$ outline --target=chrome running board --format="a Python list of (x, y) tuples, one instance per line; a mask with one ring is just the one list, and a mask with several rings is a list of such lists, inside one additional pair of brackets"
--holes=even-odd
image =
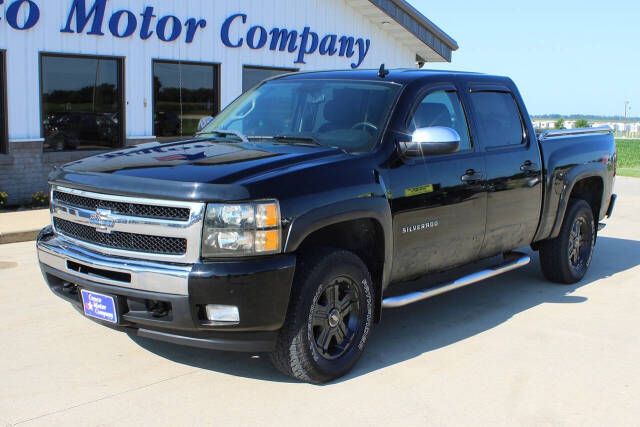
[(529, 256), (521, 253), (514, 252), (509, 254), (509, 257), (516, 256), (517, 258), (499, 265), (464, 276), (453, 281), (443, 283), (421, 291), (412, 292), (404, 295), (389, 297), (382, 300), (382, 308), (393, 308), (405, 306), (444, 293), (493, 277), (522, 267), (530, 263), (531, 259)]

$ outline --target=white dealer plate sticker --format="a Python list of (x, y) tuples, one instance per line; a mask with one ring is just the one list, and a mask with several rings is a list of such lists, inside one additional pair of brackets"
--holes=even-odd
[(85, 316), (86, 315), (101, 320), (112, 323), (117, 323), (117, 316), (116, 312), (115, 299), (110, 296), (100, 294), (83, 289), (81, 291)]

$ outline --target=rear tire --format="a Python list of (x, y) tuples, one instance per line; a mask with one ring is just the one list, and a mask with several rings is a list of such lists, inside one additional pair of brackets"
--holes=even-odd
[(592, 210), (587, 201), (576, 199), (571, 199), (558, 237), (540, 243), (540, 260), (543, 273), (546, 278), (553, 282), (565, 284), (572, 284), (581, 280), (587, 272), (591, 262), (596, 239), (595, 223)]
[(275, 367), (285, 374), (299, 380), (311, 383), (324, 383), (338, 378), (349, 372), (359, 359), (368, 341), (374, 318), (374, 293), (369, 271), (360, 258), (351, 252), (335, 249), (321, 248), (301, 258), (296, 271), (286, 320), (277, 340), (276, 349), (270, 356)]

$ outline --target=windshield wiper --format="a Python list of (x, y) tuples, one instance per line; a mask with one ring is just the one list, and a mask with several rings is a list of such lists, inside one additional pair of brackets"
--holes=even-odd
[(241, 140), (243, 142), (249, 142), (248, 138), (245, 135), (238, 131), (232, 130), (219, 129), (212, 131), (202, 132), (196, 133), (196, 137), (197, 136), (205, 134), (210, 134), (219, 135), (224, 137), (229, 135), (234, 136)]
[(325, 146), (319, 142), (316, 138), (309, 136), (280, 135), (275, 135), (277, 136), (261, 137), (259, 138), (269, 139), (277, 141), (288, 142), (299, 142), (308, 145)]
[(296, 141), (300, 143), (296, 145), (311, 145), (323, 147), (334, 148), (342, 151), (345, 153), (349, 153), (343, 148), (338, 146), (325, 144), (318, 141), (315, 137), (309, 136), (280, 135), (276, 136), (252, 136), (248, 138), (252, 140), (256, 139), (269, 140), (288, 142), (294, 145)]

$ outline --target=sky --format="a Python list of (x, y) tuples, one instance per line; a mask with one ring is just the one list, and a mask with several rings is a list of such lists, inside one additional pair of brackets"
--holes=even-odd
[(452, 62), (443, 64), (429, 63), (424, 68), (463, 70), (510, 76), (518, 86), (531, 115), (559, 113), (569, 114), (624, 115), (624, 101), (630, 101), (632, 116), (640, 116), (640, 0), (561, 1), (539, 0), (535, 2), (524, 2), (520, 0), (408, 0), (411, 4), (456, 41), (461, 48), (453, 53)]

